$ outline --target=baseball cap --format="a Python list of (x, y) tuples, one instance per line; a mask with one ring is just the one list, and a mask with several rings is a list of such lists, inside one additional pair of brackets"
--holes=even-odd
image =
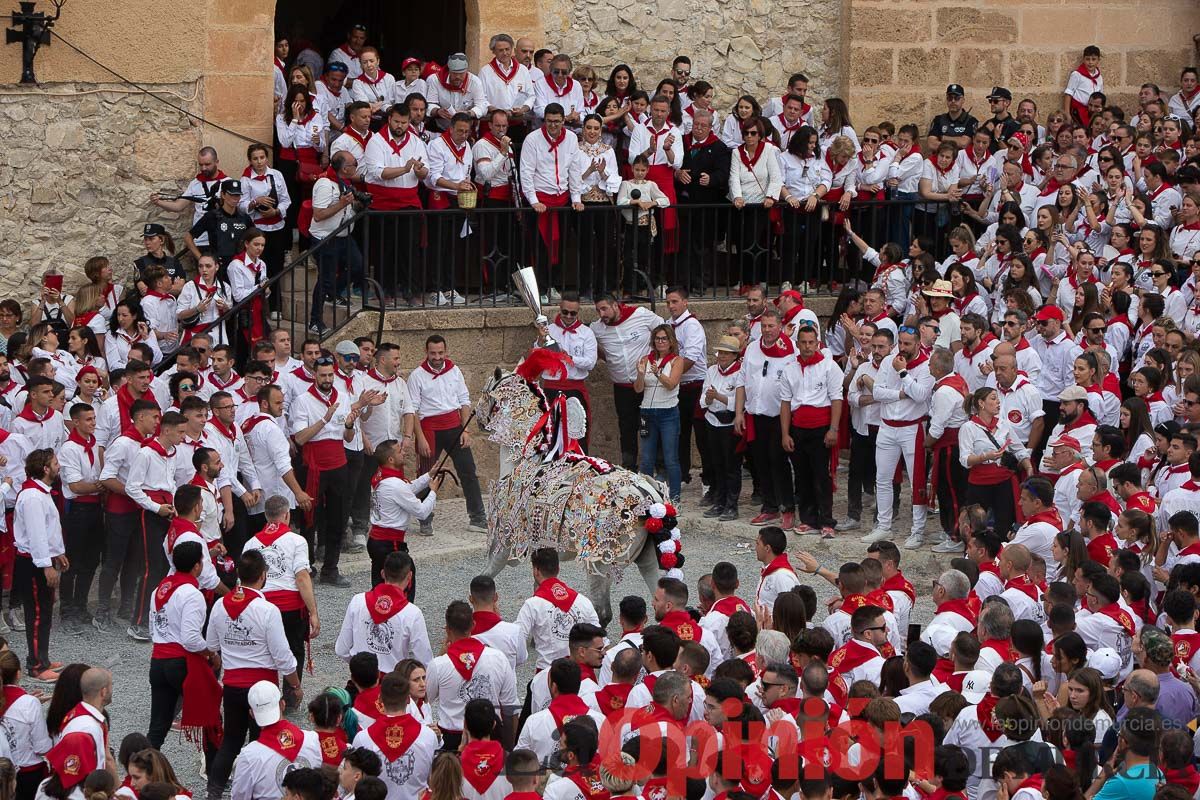
[(965, 95), (965, 91), (961, 85), (955, 83), (947, 86), (945, 94), (948, 95), (955, 95), (961, 97)]
[(741, 353), (741, 348), (738, 339), (732, 336), (723, 336), (715, 346), (713, 350), (720, 352)]
[(1081, 446), (1078, 440), (1072, 436), (1064, 434), (1049, 442), (1048, 446), (1052, 448), (1063, 447), (1079, 452), (1081, 451)]
[(347, 340), (342, 340), (336, 345), (335, 352), (340, 355), (359, 355), (360, 351), (358, 347), (353, 341)]
[(1053, 319), (1062, 322), (1064, 319), (1063, 311), (1057, 305), (1043, 305), (1036, 313), (1034, 319), (1040, 321), (1045, 321)]
[(1087, 399), (1087, 391), (1081, 386), (1075, 385), (1067, 387), (1059, 394), (1058, 399), (1060, 402), (1067, 401), (1083, 401)]
[(779, 305), (781, 300), (786, 297), (797, 303), (802, 304), (804, 299), (802, 294), (795, 290), (790, 289), (780, 293), (780, 295), (773, 301), (774, 305)]
[(1089, 653), (1087, 660), (1087, 666), (1097, 670), (1105, 680), (1111, 681), (1117, 678), (1121, 669), (1121, 658), (1114, 648), (1108, 647), (1103, 647)]
[(221, 192), (228, 194), (240, 196), (242, 193), (241, 181), (237, 179), (225, 179), (221, 185)]
[(411, 66), (415, 65), (420, 67), (422, 62), (418, 59), (413, 57), (408, 57), (402, 60), (401, 67), (401, 72)]
[(993, 87), (987, 98), (988, 100), (997, 99), (1013, 100), (1011, 91), (1004, 87), (998, 87)]
[(466, 55), (462, 52), (453, 54), (448, 58), (447, 65), (447, 70), (454, 72), (466, 71), (468, 68), (468, 61)]
[(1176, 171), (1175, 178), (1177, 183), (1194, 182), (1200, 182), (1200, 167), (1190, 164), (1181, 167)]
[(274, 683), (266, 681), (259, 681), (250, 688), (247, 695), (247, 700), (257, 725), (261, 728), (273, 724), (281, 719), (280, 703), (282, 698), (280, 690)]
[(166, 232), (164, 226), (157, 223), (146, 223), (143, 228), (143, 237), (146, 238), (157, 236), (163, 236)]
[(969, 672), (964, 678), (961, 693), (971, 704), (978, 704), (990, 688), (991, 672), (983, 669), (977, 669)]

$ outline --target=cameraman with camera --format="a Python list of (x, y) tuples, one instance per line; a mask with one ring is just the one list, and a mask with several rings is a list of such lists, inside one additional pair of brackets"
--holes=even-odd
[(363, 279), (363, 258), (357, 242), (350, 236), (354, 225), (339, 230), (343, 224), (371, 202), (371, 194), (353, 189), (353, 183), (358, 177), (358, 163), (353, 154), (347, 151), (334, 153), (328, 172), (315, 182), (312, 194), (312, 206), (313, 216), (309, 231), (314, 248), (332, 235), (335, 240), (320, 248), (318, 257), (319, 275), (313, 290), (309, 330), (319, 336), (326, 330), (322, 317), (324, 300), (335, 298), (337, 290), (335, 286), (338, 266), (345, 265), (351, 281), (358, 282)]

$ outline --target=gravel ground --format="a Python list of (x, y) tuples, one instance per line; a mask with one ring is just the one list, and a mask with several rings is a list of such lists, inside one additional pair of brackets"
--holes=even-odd
[[(450, 601), (465, 598), (470, 577), (485, 569), (484, 535), (465, 532), (466, 514), (462, 500), (451, 500), (438, 509), (437, 534), (431, 538), (412, 536), (410, 542), (417, 565), (418, 603), (424, 612), (435, 654), (445, 646), (441, 615)], [(149, 645), (138, 643), (122, 634), (102, 635), (90, 627), (78, 635), (69, 635), (57, 629), (51, 635), (51, 656), (64, 663), (81, 661), (110, 668), (114, 676), (114, 702), (110, 707), (113, 749), (128, 732), (146, 730), (149, 715), (148, 688)], [(680, 525), (683, 535), (686, 578), (690, 586), (717, 561), (730, 561), (738, 567), (742, 582), (741, 597), (752, 598), (761, 566), (755, 561), (752, 543), (756, 530), (744, 522), (751, 516), (743, 503), (742, 521), (722, 523), (698, 516), (699, 488), (698, 481), (684, 487)], [(317, 586), (323, 631), (312, 644), (314, 674), (304, 674), (306, 700), (328, 685), (344, 685), (348, 673), (332, 649), (350, 596), (369, 588), (366, 556), (343, 557), (343, 571), (355, 582), (349, 589)], [(904, 571), (916, 587), (918, 599), (911, 621), (921, 623), (930, 620), (933, 610), (929, 595), (930, 579), (948, 567), (951, 556), (932, 553), (927, 546), (919, 551), (905, 551)], [(843, 561), (862, 559), (867, 547), (858, 540), (868, 528), (824, 542), (817, 536), (791, 537), (789, 552), (807, 549), (834, 572)], [(505, 570), (497, 579), (504, 618), (514, 620), (522, 602), (533, 592), (532, 575), (527, 565)], [(203, 790), (199, 759), (193, 747), (172, 734), (162, 748), (184, 783), (194, 790)], [(613, 590), (614, 613), (618, 599), (628, 594), (652, 595), (633, 567)], [(580, 566), (565, 563), (561, 577), (578, 588), (585, 586)], [(812, 583), (821, 599), (831, 596), (834, 588), (820, 578), (804, 575), (801, 579)], [(904, 540), (911, 517), (910, 509), (902, 508), (896, 526), (898, 543)], [(532, 676), (532, 658), (518, 673), (518, 686), (523, 687)], [(17, 653), (25, 653), (24, 635), (15, 632), (9, 636)], [(288, 717), (298, 725), (307, 726), (306, 713), (295, 712)], [(835, 500), (835, 513), (845, 508), (843, 494)], [(615, 618), (609, 629), (610, 636), (620, 634)]]

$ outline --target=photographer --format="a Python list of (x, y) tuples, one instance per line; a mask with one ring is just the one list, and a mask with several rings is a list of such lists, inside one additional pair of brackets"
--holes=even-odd
[(357, 243), (350, 235), (353, 225), (339, 231), (341, 226), (369, 203), (370, 195), (354, 190), (352, 183), (358, 176), (357, 159), (349, 151), (340, 151), (333, 156), (329, 171), (314, 183), (312, 198), (313, 216), (310, 231), (314, 248), (332, 235), (335, 240), (320, 249), (318, 258), (319, 274), (313, 292), (309, 330), (319, 335), (326, 329), (322, 319), (324, 299), (336, 297), (336, 278), (339, 265), (345, 265), (351, 281), (358, 282), (363, 279), (363, 257)]
[(185, 244), (198, 263), (202, 253), (196, 241), (207, 234), (209, 247), (223, 268), (240, 252), (244, 233), (254, 225), (250, 216), (240, 208), (242, 189), (241, 181), (237, 179), (226, 179), (221, 184), (219, 202), (211, 208), (196, 222), (185, 236)]

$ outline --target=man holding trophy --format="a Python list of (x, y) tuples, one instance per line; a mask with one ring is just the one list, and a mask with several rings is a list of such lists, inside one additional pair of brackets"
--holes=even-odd
[[(564, 291), (561, 296), (558, 314), (552, 322), (547, 322), (545, 316), (539, 314), (537, 324), (542, 339), (535, 343), (540, 346), (550, 346), (543, 343), (548, 339), (572, 359), (564, 378), (555, 378), (543, 373), (542, 386), (549, 400), (561, 395), (578, 398), (586, 413), (589, 433), (591, 424), (590, 401), (586, 380), (597, 359), (597, 342), (594, 332), (588, 327), (583, 325), (580, 319), (580, 299), (577, 292)], [(588, 449), (588, 433), (578, 441), (582, 450), (586, 453)]]

